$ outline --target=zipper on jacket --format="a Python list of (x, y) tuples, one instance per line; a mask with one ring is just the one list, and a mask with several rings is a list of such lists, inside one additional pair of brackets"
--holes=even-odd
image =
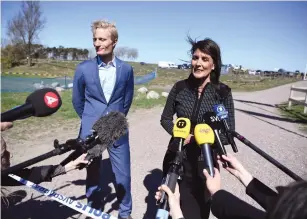
[(197, 124), (198, 118), (198, 116), (200, 108), (204, 93), (204, 88), (199, 98), (198, 97), (198, 92), (196, 92), (196, 103), (194, 105), (191, 118), (192, 127), (191, 127), (192, 129), (191, 131), (193, 135), (194, 133), (194, 129)]

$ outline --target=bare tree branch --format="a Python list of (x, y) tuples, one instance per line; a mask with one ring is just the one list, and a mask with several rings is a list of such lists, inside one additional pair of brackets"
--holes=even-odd
[(138, 50), (134, 48), (130, 48), (128, 51), (127, 56), (127, 58), (133, 60), (137, 59), (138, 55)]
[(16, 16), (11, 19), (13, 20), (8, 21), (8, 35), (11, 39), (14, 44), (22, 42), (22, 45), (26, 51), (28, 58), (28, 64), (31, 65), (31, 57), (33, 54), (33, 45), (36, 39), (38, 39), (38, 35), (43, 28), (46, 22), (46, 19), (42, 18), (42, 13), (39, 1), (28, 1), (22, 2), (21, 11)]

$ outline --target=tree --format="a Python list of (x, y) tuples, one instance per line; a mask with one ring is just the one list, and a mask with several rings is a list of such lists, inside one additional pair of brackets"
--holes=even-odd
[(33, 44), (32, 47), (32, 57), (36, 59), (37, 60), (39, 58), (43, 59), (47, 58), (47, 52), (44, 46), (40, 44)]
[(117, 47), (114, 51), (115, 56), (116, 56), (123, 59), (127, 56), (128, 48), (129, 47)]
[(129, 48), (127, 52), (127, 58), (133, 60), (137, 59), (138, 57), (138, 50), (134, 48)]
[(72, 60), (78, 60), (77, 48), (76, 50), (76, 48), (72, 48)]
[(5, 69), (7, 68), (8, 69), (18, 65), (19, 64), (21, 60), (25, 58), (25, 54), (23, 50), (21, 45), (17, 44), (15, 45), (8, 45), (4, 48), (1, 49), (1, 63), (2, 63), (1, 67)]
[(4, 48), (9, 45), (9, 40), (6, 38), (1, 38), (1, 48)]
[(21, 11), (15, 16), (10, 20), (8, 22), (8, 35), (11, 39), (13, 43), (21, 43), (25, 50), (28, 58), (28, 65), (31, 66), (31, 58), (33, 54), (33, 50), (32, 46), (34, 42), (38, 37), (39, 32), (44, 28), (46, 21), (42, 16), (42, 10), (41, 12), (40, 2), (36, 1), (27, 1), (22, 3)]
[(88, 59), (89, 54), (89, 50), (87, 49), (83, 49), (83, 57), (85, 60)]
[(92, 59), (92, 58), (96, 57), (96, 50), (94, 48), (90, 48), (89, 51), (88, 57), (89, 56), (88, 58)]

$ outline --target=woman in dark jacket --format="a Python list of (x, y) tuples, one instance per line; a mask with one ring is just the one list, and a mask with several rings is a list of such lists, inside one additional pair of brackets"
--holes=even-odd
[[(198, 124), (204, 122), (204, 115), (208, 112), (213, 112), (214, 105), (222, 103), (225, 107), (229, 114), (228, 123), (231, 130), (235, 130), (234, 105), (230, 88), (226, 85), (221, 83), (219, 80), (222, 64), (220, 50), (219, 46), (212, 39), (207, 39), (196, 42), (189, 37), (188, 39), (192, 46), (191, 51), (192, 56), (191, 65), (192, 63), (191, 73), (187, 79), (179, 81), (173, 86), (167, 99), (165, 107), (161, 116), (161, 125), (171, 136), (174, 127), (173, 116), (189, 118), (192, 125), (189, 137), (185, 139), (183, 150), (185, 154), (183, 164), (183, 175), (182, 179), (179, 183), (181, 206), (185, 218), (201, 219), (205, 219), (209, 218), (210, 210), (210, 196), (207, 192), (204, 186), (203, 165), (200, 148), (196, 144), (194, 140), (194, 127)], [(165, 177), (171, 162), (174, 158), (179, 144), (171, 137), (163, 163), (163, 171)], [(221, 139), (224, 145), (228, 143), (225, 136), (221, 135)]]
[[(224, 190), (221, 190), (221, 180), (219, 171), (215, 168), (215, 176), (212, 178), (204, 168), (204, 174), (207, 180), (206, 184), (212, 196), (212, 202), (211, 211), (216, 218), (223, 219), (303, 219), (307, 218), (307, 181), (303, 180), (292, 183), (285, 187), (278, 186), (277, 188), (278, 194), (260, 181), (252, 176), (233, 155), (227, 154), (229, 155), (223, 159), (230, 163), (232, 167), (225, 168), (232, 174), (237, 177), (242, 184), (246, 187), (246, 194), (255, 200), (260, 206), (264, 208), (265, 212), (254, 207), (228, 192)], [(159, 187), (155, 197), (157, 200), (161, 198), (160, 190), (164, 190), (168, 195), (170, 207), (170, 213), (173, 219), (184, 219), (179, 204), (178, 198), (180, 195), (177, 191), (173, 194), (167, 186), (163, 185), (162, 187)]]

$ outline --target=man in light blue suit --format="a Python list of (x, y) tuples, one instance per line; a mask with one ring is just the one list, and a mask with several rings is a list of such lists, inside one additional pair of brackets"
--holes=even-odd
[[(77, 66), (74, 76), (72, 102), (75, 110), (81, 119), (81, 124), (79, 137), (84, 139), (91, 133), (91, 129), (94, 123), (102, 116), (107, 114), (112, 111), (119, 111), (127, 115), (129, 111), (133, 98), (134, 90), (134, 78), (133, 67), (114, 56), (114, 49), (118, 40), (118, 33), (115, 25), (105, 21), (97, 21), (92, 23), (93, 43), (96, 50), (97, 56), (90, 60), (84, 61)], [(127, 218), (131, 219), (132, 204), (131, 187), (130, 149), (129, 142), (129, 131), (123, 136), (111, 146), (108, 150), (116, 183), (116, 192), (119, 205), (119, 218), (123, 219)], [(101, 158), (93, 161), (87, 169), (86, 186), (86, 195), (90, 206), (100, 209), (101, 205), (101, 197), (98, 196), (100, 189), (100, 177), (104, 177), (100, 170), (100, 164)]]

